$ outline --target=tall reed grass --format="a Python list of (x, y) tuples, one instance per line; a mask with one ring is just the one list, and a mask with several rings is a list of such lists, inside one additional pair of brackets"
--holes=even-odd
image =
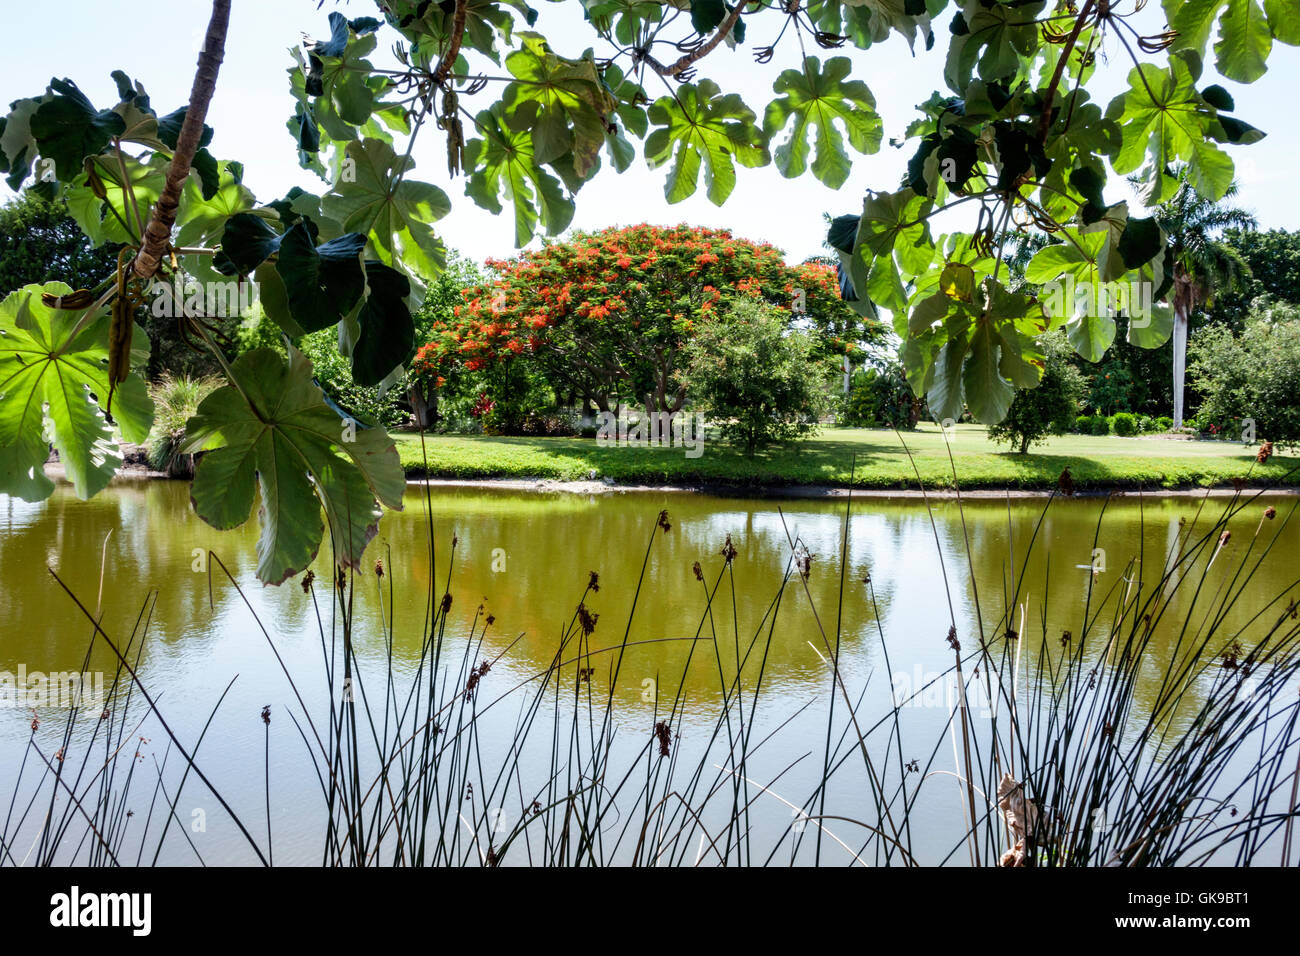
[[(209, 789), (230, 816), (251, 862), (272, 863), (270, 734), (289, 724), (310, 757), (319, 793), (321, 865), (746, 865), (783, 864), (1097, 866), (1294, 864), (1300, 776), (1297, 579), (1280, 594), (1260, 594), (1254, 579), (1263, 562), (1289, 560), (1276, 547), (1291, 517), (1240, 491), (1219, 504), (1204, 500), (1168, 555), (1134, 554), (1105, 587), (1095, 575), (1078, 607), (1049, 608), (1047, 581), (1037, 593), (1026, 572), (1056, 495), (1046, 500), (1030, 541), (1006, 556), (1007, 586), (995, 604), (977, 590), (973, 563), (942, 567), (947, 606), (935, 611), (932, 632), (908, 638), (946, 643), (951, 706), (939, 732), (917, 740), (908, 698), (870, 713), (864, 685), (842, 667), (844, 589), (864, 585), (874, 610), (881, 569), (860, 582), (847, 580), (848, 499), (838, 567), (820, 558), (814, 571), (806, 543), (787, 529), (788, 558), (757, 628), (742, 634), (732, 613), (739, 589), (764, 586), (740, 566), (730, 536), (694, 568), (701, 592), (682, 675), (662, 675), (651, 713), (623, 713), (614, 690), (634, 642), (631, 628), (651, 557), (673, 524), (668, 512), (647, 516), (643, 562), (627, 620), (598, 619), (585, 603), (601, 585), (595, 572), (580, 586), (548, 666), (523, 679), (504, 682), (493, 671), (518, 642), (488, 651), (489, 613), (460, 605), (449, 592), (458, 540), (441, 541), (426, 509), (429, 579), (424, 583), (425, 621), (414, 662), (394, 658), (395, 565), (414, 557), (385, 553), (372, 572), (300, 581), (315, 610), (328, 706), (311, 705), (275, 635), (262, 629), (291, 690), (290, 721), (267, 722), (265, 774), (267, 827), (246, 823), (201, 769), (208, 727), (191, 742), (180, 740), (136, 673), (149, 622), (148, 601), (131, 633), (109, 635), (65, 581), (54, 579), (85, 613), (89, 647), (108, 646), (118, 663), (106, 705), (79, 756), (70, 753), (77, 712), (69, 712), (57, 753), (33, 729), (0, 826), (0, 863), (155, 864), (167, 839), (189, 838), (176, 809), (186, 788)], [(766, 755), (810, 704), (771, 720), (766, 662), (794, 592), (813, 606), (809, 639), (827, 664), (824, 735), (774, 774)], [(359, 587), (376, 587), (385, 656), (368, 667), (355, 650), (355, 594)], [(716, 671), (717, 710), (701, 725), (684, 676), (693, 663)], [(921, 808), (936, 801), (962, 809), (948, 844), (920, 838)], [(141, 761), (136, 742), (144, 722), (157, 722), (167, 746), (161, 760)], [(817, 607), (807, 583), (813, 573), (839, 576), (839, 607)], [(974, 629), (958, 619), (953, 597), (968, 575), (978, 617)], [(877, 623), (886, 681), (905, 656)], [(142, 787), (150, 790), (146, 819), (128, 827), (127, 803)], [(1249, 624), (1230, 628), (1228, 614), (1245, 608)], [(214, 554), (211, 573), (238, 582)], [(1153, 634), (1173, 632), (1172, 646), (1153, 646)], [(595, 629), (622, 639), (595, 646)], [(1074, 627), (1049, 629), (1066, 612)]]

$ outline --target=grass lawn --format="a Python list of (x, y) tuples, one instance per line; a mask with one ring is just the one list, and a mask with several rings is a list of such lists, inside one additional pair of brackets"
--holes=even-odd
[[(572, 480), (607, 477), (619, 483), (722, 483), (742, 485), (847, 485), (856, 455), (856, 488), (917, 488), (915, 472), (896, 433), (886, 429), (826, 429), (818, 437), (759, 453), (751, 459), (718, 439), (706, 442), (701, 458), (688, 459), (683, 448), (601, 447), (594, 439), (529, 437), (427, 436), (427, 470), (419, 435), (395, 434), (402, 463), (411, 477), (464, 478), (538, 478)], [(1284, 478), (1300, 464), (1300, 458), (1276, 455), (1264, 466), (1254, 465), (1254, 450), (1236, 443), (1067, 435), (1053, 437), (1026, 455), (1010, 453), (989, 441), (982, 426), (957, 426), (951, 445), (961, 488), (1051, 488), (1068, 465), (1077, 488), (1128, 487), (1168, 488), (1225, 485), (1248, 474), (1253, 483), (1281, 479), (1300, 485), (1300, 473)], [(952, 470), (942, 433), (936, 425), (924, 422), (917, 431), (903, 435), (927, 488), (951, 488)]]

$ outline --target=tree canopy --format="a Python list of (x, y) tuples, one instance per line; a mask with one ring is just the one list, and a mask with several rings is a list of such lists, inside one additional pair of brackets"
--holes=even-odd
[(686, 388), (675, 380), (681, 353), (699, 323), (739, 298), (762, 301), (776, 307), (792, 322), (809, 326), (823, 351), (840, 353), (881, 335), (879, 323), (861, 317), (840, 299), (834, 268), (816, 262), (789, 268), (776, 248), (733, 236), (730, 231), (683, 225), (668, 227), (641, 225), (577, 234), (564, 241), (549, 241), (510, 260), (488, 261), (494, 275), (484, 283), (466, 290), (454, 316), (417, 355), (422, 371), (448, 377), (458, 365), (472, 371), (493, 363), (513, 361), (525, 353), (538, 363), (557, 392), (574, 394), (607, 411), (616, 400), (644, 401), (650, 411), (679, 411), (685, 398)]

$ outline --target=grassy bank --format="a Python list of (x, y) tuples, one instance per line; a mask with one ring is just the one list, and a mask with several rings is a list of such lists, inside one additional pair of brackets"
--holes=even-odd
[[(687, 458), (682, 448), (601, 447), (592, 439), (571, 438), (428, 436), (423, 450), (418, 435), (396, 435), (401, 461), (411, 477), (463, 478), (532, 478), (562, 480), (608, 478), (620, 483), (722, 483), (744, 485), (847, 485), (856, 455), (856, 486), (880, 489), (917, 487), (915, 473), (902, 443), (894, 431), (873, 429), (827, 429), (817, 438), (756, 454), (752, 460), (722, 441), (706, 442), (701, 457)], [(1281, 479), (1300, 464), (1300, 457), (1275, 456), (1264, 466), (1254, 465), (1255, 450), (1236, 443), (1066, 435), (1054, 437), (1027, 455), (1013, 454), (989, 441), (982, 426), (958, 426), (950, 442), (961, 488), (1051, 488), (1068, 465), (1077, 488), (1200, 487), (1231, 484), (1235, 477), (1263, 481)], [(902, 435), (927, 488), (952, 487), (952, 467), (942, 433), (934, 424), (923, 424), (917, 431)], [(1300, 484), (1300, 472), (1288, 480)]]

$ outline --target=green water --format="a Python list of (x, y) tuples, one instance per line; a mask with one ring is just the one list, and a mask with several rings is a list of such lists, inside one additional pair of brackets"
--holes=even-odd
[[(762, 671), (766, 727), (830, 693), (830, 656), (838, 649), (843, 679), (873, 715), (888, 707), (890, 682), (883, 655), (887, 647), (896, 692), (914, 690), (953, 661), (946, 639), (951, 619), (964, 646), (1012, 627), (1032, 639), (1081, 631), (1083, 606), (1130, 586), (1139, 560), (1154, 579), (1188, 522), (1209, 523), (1229, 502), (1195, 497), (1058, 498), (1044, 516), (1043, 498), (944, 501), (868, 498), (854, 500), (846, 531), (844, 499), (769, 500), (658, 493), (567, 494), (463, 488), (413, 488), (402, 513), (386, 514), (355, 583), (356, 648), (363, 661), (381, 663), (387, 653), (382, 622), (391, 620), (396, 668), (410, 668), (424, 637), (431, 561), (438, 594), (450, 592), (454, 641), (491, 615), (480, 656), (500, 659), (483, 686), (496, 695), (546, 669), (594, 571), (600, 587), (584, 600), (597, 619), (592, 650), (628, 644), (613, 692), (621, 725), (643, 734), (656, 705), (684, 687), (687, 728), (709, 726), (719, 704), (720, 672), (728, 682), (757, 633), (760, 647), (741, 667), (748, 688)], [(254, 580), (256, 527), (214, 532), (191, 512), (184, 482), (121, 482), (89, 502), (77, 501), (65, 487), (38, 506), (0, 496), (0, 673), (111, 670), (114, 658), (102, 648), (85, 663), (91, 613), (118, 642), (143, 634), (137, 671), (181, 736), (192, 740), (226, 685), (236, 677), (203, 755), (208, 776), (228, 781), (239, 805), (259, 807), (262, 778), (244, 780), (249, 754), (261, 759), (263, 704), (282, 714), (296, 702), (262, 631), (263, 627), (315, 706), (321, 657), (318, 607), (329, 629), (328, 562), (317, 560), (317, 606), (296, 582), (265, 589)], [(1247, 549), (1274, 548), (1251, 582), (1255, 594), (1279, 595), (1295, 584), (1300, 524), (1285, 521), (1298, 499), (1280, 496), (1249, 504), (1230, 526), (1234, 533), (1206, 579), (1217, 588), (1240, 566)], [(288, 859), (296, 837), (310, 844), (313, 822), (299, 807), (321, 799), (286, 721), (273, 746), (291, 769), (276, 780), (277, 831)], [(0, 794), (29, 732), (30, 712), (0, 707)], [(1155, 649), (1170, 646), (1190, 590), (1177, 595)], [(567, 662), (595, 666), (594, 688), (606, 694), (613, 653)], [(1247, 628), (1256, 607), (1226, 608), (1225, 633)], [(807, 580), (790, 567), (792, 538), (813, 554)], [(771, 747), (776, 765), (808, 742), (797, 739)], [(723, 574), (722, 547), (729, 533), (737, 552), (731, 573)], [(666, 509), (671, 527), (647, 550), (659, 511)], [(229, 568), (243, 595), (205, 555), (210, 550)], [(213, 858), (239, 860), (237, 847), (225, 853), (211, 834)], [(707, 652), (688, 655), (698, 634), (708, 637)], [(933, 721), (947, 719), (947, 704), (933, 700)], [(768, 645), (771, 607), (780, 593), (780, 608)], [(1256, 533), (1267, 503), (1279, 512)], [(1157, 691), (1155, 683), (1139, 689), (1139, 705)], [(710, 614), (705, 595), (722, 576)], [(51, 570), (71, 589), (84, 611), (60, 587)]]

